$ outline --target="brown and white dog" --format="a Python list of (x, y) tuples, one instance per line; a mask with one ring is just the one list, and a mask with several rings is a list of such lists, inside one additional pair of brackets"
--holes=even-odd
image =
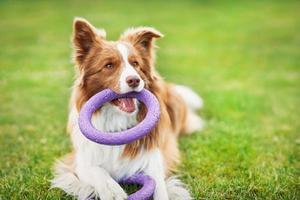
[[(96, 29), (84, 19), (76, 18), (74, 22), (73, 42), (77, 76), (74, 84), (71, 99), (68, 126), (74, 148), (73, 152), (62, 159), (55, 165), (55, 175), (52, 181), (52, 187), (59, 187), (69, 194), (73, 195), (80, 199), (85, 199), (89, 197), (97, 197), (103, 200), (121, 200), (126, 199), (127, 195), (117, 182), (138, 172), (143, 172), (151, 176), (157, 182), (153, 200), (182, 200), (187, 200), (191, 199), (189, 192), (178, 178), (170, 176), (179, 160), (179, 153), (177, 139), (180, 134), (191, 133), (201, 129), (203, 124), (201, 119), (196, 114), (196, 110), (202, 106), (202, 100), (190, 88), (167, 83), (160, 77), (154, 67), (154, 39), (162, 37), (161, 33), (153, 28), (146, 27), (132, 28), (124, 32), (118, 41), (107, 41), (105, 31)], [(140, 91), (144, 88), (148, 89), (158, 98), (161, 108), (161, 118), (156, 128), (142, 139), (126, 145), (116, 146), (99, 145), (87, 139), (81, 134), (77, 123), (78, 113), (85, 102), (92, 96), (105, 88), (109, 88), (118, 93), (126, 93), (132, 91)], [(102, 131), (113, 132), (127, 129), (134, 126), (144, 117), (147, 112), (143, 104), (139, 103), (136, 99), (124, 98), (107, 103), (95, 113), (92, 120), (95, 127)]]

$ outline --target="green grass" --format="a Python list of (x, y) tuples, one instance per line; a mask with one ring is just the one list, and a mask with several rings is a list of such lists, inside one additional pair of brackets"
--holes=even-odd
[(51, 168), (55, 160), (69, 151), (71, 146), (65, 130), (67, 114), (67, 106), (73, 74), (73, 66), (70, 60), (71, 50), (70, 46), (71, 24), (74, 16), (85, 17), (97, 26), (107, 29), (109, 39), (116, 39), (122, 30), (131, 26), (145, 25), (154, 26), (167, 36), (158, 42), (157, 68), (167, 80), (191, 86), (204, 97), (205, 107), (201, 112), (207, 123), (204, 132), (180, 139), (180, 146), (183, 161), (180, 167), (180, 174), (193, 193), (195, 199), (300, 199), (300, 153), (300, 68), (300, 3), (296, 1), (244, 1), (240, 2), (226, 1), (202, 1), (171, 2), (146, 1), (141, 3), (135, 2), (109, 2), (76, 1), (26, 2), (0, 1), (0, 194), (0, 199), (71, 199), (58, 189), (49, 189), (49, 181), (52, 177)]

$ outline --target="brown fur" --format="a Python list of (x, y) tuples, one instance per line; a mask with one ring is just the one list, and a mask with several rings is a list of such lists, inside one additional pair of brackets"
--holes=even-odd
[[(123, 157), (134, 158), (138, 153), (142, 147), (148, 151), (157, 146), (162, 151), (167, 169), (167, 173), (175, 169), (175, 165), (179, 160), (179, 151), (177, 145), (177, 138), (185, 129), (185, 123), (187, 116), (187, 108), (182, 98), (173, 91), (172, 85), (165, 82), (156, 71), (154, 67), (154, 50), (153, 40), (162, 36), (159, 32), (151, 28), (140, 28), (129, 30), (123, 34), (119, 40), (126, 44), (130, 51), (129, 61), (135, 68), (141, 77), (145, 82), (145, 87), (153, 93), (158, 98), (161, 108), (161, 115), (159, 123), (154, 130), (145, 137), (130, 144), (127, 144), (123, 153)], [(84, 103), (92, 96), (98, 92), (106, 88), (110, 88), (116, 92), (119, 92), (118, 82), (120, 74), (120, 68), (121, 56), (116, 49), (117, 42), (108, 41), (102, 36), (96, 33), (96, 29), (85, 20), (77, 20), (74, 24), (74, 29), (73, 42), (75, 51), (74, 55), (77, 66), (77, 79), (75, 82), (71, 103), (76, 105), (77, 109), (80, 110)], [(143, 119), (147, 111), (143, 104), (141, 106), (138, 115), (138, 122)], [(106, 68), (107, 63), (112, 63), (114, 68)], [(137, 61), (138, 65), (133, 64)]]

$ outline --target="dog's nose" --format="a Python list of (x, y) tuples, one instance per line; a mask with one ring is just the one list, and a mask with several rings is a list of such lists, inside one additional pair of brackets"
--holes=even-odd
[(134, 75), (132, 76), (128, 76), (126, 79), (126, 81), (129, 87), (133, 88), (138, 87), (140, 82), (140, 78), (138, 76)]

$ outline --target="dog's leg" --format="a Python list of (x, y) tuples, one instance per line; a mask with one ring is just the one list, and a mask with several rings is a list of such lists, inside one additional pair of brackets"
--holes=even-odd
[(158, 149), (153, 151), (153, 154), (146, 169), (145, 168), (144, 173), (150, 176), (155, 180), (156, 184), (155, 192), (153, 196), (154, 200), (191, 200), (193, 199), (190, 194), (185, 185), (176, 177), (169, 177), (167, 180), (166, 178), (164, 165), (163, 158), (161, 153)]
[(51, 188), (59, 188), (63, 190), (67, 193), (75, 196), (79, 199), (85, 200), (89, 198), (90, 196), (94, 194), (95, 190), (94, 189), (91, 185), (86, 184), (78, 179), (78, 177), (75, 172), (73, 167), (72, 166), (72, 160), (70, 163), (69, 159), (70, 155), (66, 156), (62, 159), (57, 162), (54, 169), (55, 169), (54, 177), (51, 181)]
[(112, 178), (107, 172), (107, 171), (100, 167), (96, 166), (91, 166), (87, 165), (81, 164), (77, 166), (76, 171), (78, 176), (80, 180), (94, 187), (96, 195), (102, 200), (123, 200), (127, 199), (127, 195), (118, 183), (114, 180)]
[(171, 176), (173, 177), (169, 177), (166, 182), (167, 188), (168, 193), (169, 197), (170, 200), (191, 200), (193, 199), (190, 194), (184, 183), (179, 180), (176, 176)]
[(153, 151), (153, 155), (150, 159), (147, 167), (144, 171), (144, 173), (150, 176), (155, 180), (156, 184), (156, 186), (153, 198), (155, 199), (153, 200), (167, 200), (169, 199), (168, 196), (165, 179), (165, 171), (162, 157), (161, 153), (158, 149)]

